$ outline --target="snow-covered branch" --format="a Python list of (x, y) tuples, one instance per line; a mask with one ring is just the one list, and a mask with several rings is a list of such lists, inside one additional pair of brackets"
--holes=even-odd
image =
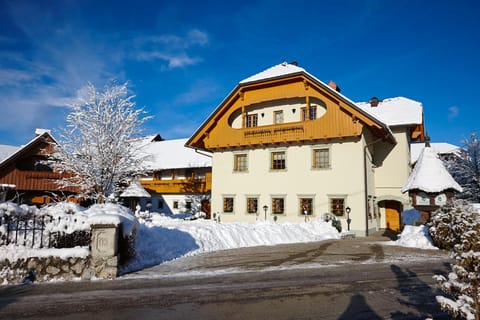
[(59, 144), (54, 145), (54, 152), (52, 156), (57, 162), (56, 170), (68, 173), (68, 177), (63, 179), (60, 184), (64, 186), (73, 186), (81, 188), (83, 192), (100, 201), (117, 191), (121, 183), (133, 175), (143, 172), (143, 159), (139, 155), (139, 145), (132, 140), (141, 134), (143, 124), (151, 117), (145, 117), (144, 109), (136, 109), (133, 95), (128, 95), (127, 84), (106, 86), (100, 93), (90, 82), (83, 91), (85, 93), (73, 107), (66, 119), (67, 125), (62, 131), (59, 138)]

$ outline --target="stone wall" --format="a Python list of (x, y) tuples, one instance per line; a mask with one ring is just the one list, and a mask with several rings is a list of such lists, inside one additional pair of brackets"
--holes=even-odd
[(91, 257), (82, 258), (78, 257), (64, 259), (57, 257), (31, 257), (26, 259), (21, 259), (11, 262), (8, 260), (0, 261), (0, 284), (18, 284), (23, 283), (48, 281), (54, 279), (72, 280), (75, 279), (83, 279), (87, 280), (92, 278), (91, 265)]
[(79, 257), (75, 257), (63, 259), (59, 257), (33, 257), (12, 261), (6, 260), (0, 261), (0, 284), (18, 284), (23, 283), (48, 281), (54, 279), (65, 280), (82, 279), (80, 280), (101, 279), (110, 279), (115, 278), (118, 274), (119, 261), (118, 250), (118, 225), (104, 225), (92, 225), (92, 232), (91, 251), (90, 256), (83, 258)]

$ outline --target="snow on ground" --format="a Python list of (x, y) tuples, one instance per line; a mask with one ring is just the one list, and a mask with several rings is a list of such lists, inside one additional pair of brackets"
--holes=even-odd
[(153, 213), (150, 219), (142, 221), (137, 231), (136, 250), (136, 257), (125, 268), (122, 272), (127, 272), (137, 270), (187, 255), (194, 255), (199, 253), (244, 247), (318, 241), (330, 239), (339, 239), (340, 235), (337, 230), (328, 223), (318, 219), (309, 222), (295, 223), (277, 223), (265, 221), (261, 221), (254, 223), (220, 223), (210, 220), (184, 220)]
[(405, 225), (402, 233), (398, 236), (398, 240), (385, 243), (387, 244), (413, 248), (426, 249), (439, 249), (434, 246), (427, 227), (423, 225), (421, 226), (415, 226)]
[[(73, 204), (62, 204), (39, 209), (36, 214), (62, 215), (72, 218), (67, 221), (75, 226), (59, 226), (64, 230), (70, 231), (77, 229), (83, 230), (93, 221), (111, 221), (121, 218), (128, 226), (123, 230), (127, 232), (137, 228), (136, 245), (136, 256), (123, 268), (122, 273), (138, 270), (184, 256), (193, 255), (205, 252), (255, 246), (266, 246), (279, 244), (320, 241), (331, 239), (339, 239), (342, 235), (328, 222), (324, 222), (319, 218), (308, 222), (292, 223), (278, 223), (266, 221), (259, 221), (255, 223), (218, 223), (214, 221), (201, 219), (194, 220), (182, 219), (176, 216), (167, 216), (157, 213), (141, 213), (138, 225), (136, 220), (129, 209), (110, 204), (96, 205), (86, 209)], [(0, 251), (0, 261), (4, 259), (14, 260), (29, 257), (33, 255), (42, 256), (77, 257), (87, 255), (87, 248), (60, 249), (33, 249), (17, 246), (5, 246)], [(428, 229), (424, 226), (416, 227), (407, 225), (397, 241), (381, 242), (385, 244), (412, 247), (426, 249), (435, 249), (428, 234)], [(0, 214), (10, 214), (16, 210), (24, 212), (29, 208), (3, 203), (0, 207)], [(409, 213), (417, 216), (414, 210)]]

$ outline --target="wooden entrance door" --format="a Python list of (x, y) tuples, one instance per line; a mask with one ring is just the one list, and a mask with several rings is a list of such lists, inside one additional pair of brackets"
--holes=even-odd
[(400, 214), (401, 210), (401, 205), (399, 202), (395, 201), (385, 201), (386, 223), (386, 225), (387, 229), (395, 231), (400, 231), (401, 225), (401, 218)]

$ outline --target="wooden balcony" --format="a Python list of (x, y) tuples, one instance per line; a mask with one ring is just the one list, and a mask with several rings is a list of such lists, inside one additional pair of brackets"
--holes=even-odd
[(325, 139), (355, 137), (359, 136), (362, 131), (362, 125), (357, 121), (345, 116), (340, 116), (333, 122), (332, 116), (328, 116), (313, 120), (294, 122), (272, 125), (244, 128), (232, 128), (228, 126), (223, 126), (218, 134), (209, 136), (206, 140), (206, 144), (207, 149), (213, 150), (225, 148), (246, 147), (261, 145), (289, 143), (294, 143), (306, 141), (312, 141)]
[(141, 185), (148, 191), (151, 192), (161, 193), (165, 194), (170, 193), (205, 193), (211, 191), (211, 185), (212, 177), (211, 173), (207, 173), (205, 178), (190, 178), (184, 179), (162, 180), (140, 180)]

